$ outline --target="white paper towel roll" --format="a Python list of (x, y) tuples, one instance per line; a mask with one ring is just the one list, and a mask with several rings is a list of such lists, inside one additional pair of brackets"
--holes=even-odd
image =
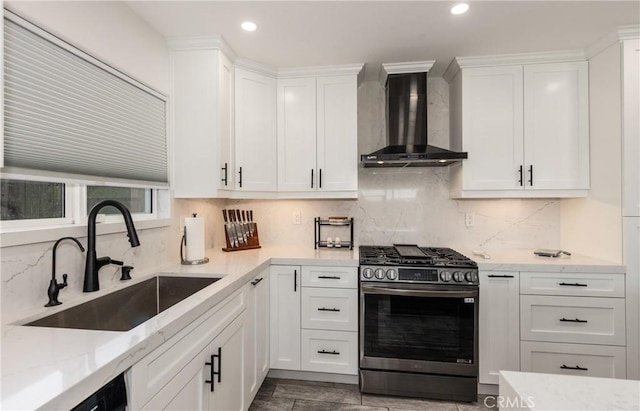
[(200, 217), (185, 217), (186, 243), (186, 255), (185, 257), (187, 261), (195, 261), (204, 259), (205, 255), (205, 243), (204, 222), (204, 218)]

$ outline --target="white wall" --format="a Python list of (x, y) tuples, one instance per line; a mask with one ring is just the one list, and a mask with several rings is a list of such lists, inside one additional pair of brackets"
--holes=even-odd
[(110, 65), (166, 95), (169, 93), (169, 54), (164, 38), (120, 1), (6, 1), (4, 7)]
[[(142, 82), (166, 94), (169, 90), (169, 54), (163, 37), (151, 28), (121, 2), (24, 2), (10, 1), (5, 3), (7, 8), (24, 18), (34, 23)], [(26, 245), (1, 248), (1, 323), (5, 324), (20, 318), (34, 310), (42, 310), (47, 300), (46, 291), (51, 275), (52, 241)], [(98, 256), (109, 256), (135, 266), (132, 276), (168, 261), (177, 261), (179, 244), (177, 215), (174, 211), (172, 226), (138, 231), (142, 246), (131, 249), (124, 233), (99, 236), (97, 246)], [(58, 251), (58, 282), (62, 273), (69, 273), (69, 286), (60, 292), (59, 298), (63, 303), (81, 297), (84, 266), (84, 257), (72, 242), (60, 244)], [(109, 288), (119, 284), (120, 273), (118, 267), (110, 266), (101, 270), (100, 277), (101, 289)], [(79, 239), (86, 246), (86, 235)], [(196, 208), (187, 203), (189, 209)]]
[(622, 263), (622, 216), (621, 113), (621, 87), (620, 44), (614, 44), (589, 60), (590, 114), (590, 151), (591, 187), (588, 198), (565, 200), (561, 201), (561, 230), (562, 248), (594, 257)]

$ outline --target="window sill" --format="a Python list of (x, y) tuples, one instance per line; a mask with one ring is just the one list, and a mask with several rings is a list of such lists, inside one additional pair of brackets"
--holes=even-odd
[[(65, 236), (71, 236), (84, 239), (87, 235), (87, 227), (84, 223), (83, 225), (64, 225), (51, 227), (30, 229), (23, 229), (19, 231), (3, 231), (0, 235), (0, 248), (23, 245), (46, 242), (51, 242)], [(108, 234), (126, 232), (126, 228), (124, 222), (116, 223), (99, 223), (96, 227), (96, 232), (98, 236)], [(141, 230), (171, 226), (171, 219), (156, 219), (152, 220), (145, 220), (133, 221), (137, 230)]]

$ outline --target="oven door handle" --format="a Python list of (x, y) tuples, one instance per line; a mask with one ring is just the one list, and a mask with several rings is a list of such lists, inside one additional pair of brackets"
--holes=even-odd
[(427, 297), (461, 298), (470, 297), (478, 297), (478, 290), (450, 290), (422, 289), (416, 288), (408, 289), (384, 287), (371, 285), (361, 284), (361, 290), (366, 293), (375, 294), (406, 296)]

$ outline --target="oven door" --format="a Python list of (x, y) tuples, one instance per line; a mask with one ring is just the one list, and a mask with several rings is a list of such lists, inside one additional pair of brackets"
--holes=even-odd
[(461, 287), (441, 285), (378, 283), (360, 283), (360, 369), (386, 370), (468, 376), (477, 376), (478, 372), (477, 360), (478, 354), (478, 287)]

